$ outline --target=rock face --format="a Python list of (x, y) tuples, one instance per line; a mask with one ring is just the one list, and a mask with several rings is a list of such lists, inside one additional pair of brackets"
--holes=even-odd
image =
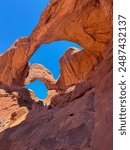
[[(11, 116), (15, 111), (18, 112), (23, 112), (23, 114), (27, 114), (29, 111), (30, 110), (32, 109), (33, 105), (37, 105), (38, 101), (38, 99), (33, 92), (33, 91), (23, 88), (24, 89), (19, 89), (15, 91), (12, 89), (6, 89), (2, 88), (4, 89), (0, 89), (0, 131), (2, 131), (6, 128), (12, 124), (12, 123), (10, 125), (11, 120)], [(20, 118), (16, 115), (15, 117), (16, 117)], [(15, 122), (15, 120), (13, 120), (12, 122)]]
[[(41, 44), (47, 43), (63, 39), (75, 42), (82, 46), (87, 51), (91, 51), (92, 55), (98, 55), (105, 50), (112, 37), (112, 0), (81, 0), (67, 0), (60, 1), (58, 0), (52, 0), (45, 10), (41, 15), (39, 22), (37, 26), (28, 38), (21, 38), (14, 43), (4, 54), (0, 56), (0, 83), (5, 84), (9, 86), (14, 86), (23, 85), (27, 73), (25, 73), (27, 69), (28, 64), (28, 60)], [(7, 74), (8, 71), (11, 74)], [(25, 74), (25, 76), (22, 75)]]
[(53, 150), (59, 149), (70, 150), (77, 150), (75, 149), (84, 150), (112, 150), (112, 45), (109, 45), (103, 60), (99, 65), (93, 72), (89, 80), (76, 85), (68, 89), (63, 93), (59, 93), (51, 92), (51, 103), (49, 107), (43, 107), (30, 111), (25, 121), (24, 121), (19, 125), (15, 127), (8, 129), (1, 133), (0, 138), (0, 145), (2, 150), (9, 149), (9, 150), (14, 149), (14, 150), (19, 148), (20, 150), (27, 149)]
[(53, 76), (50, 71), (43, 66), (43, 65), (38, 64), (34, 64), (30, 66), (29, 65), (29, 69), (28, 73), (29, 71), (27, 78), (25, 80), (24, 85), (26, 85), (30, 83), (31, 82), (36, 81), (34, 80), (39, 80), (45, 83), (45, 84), (49, 90), (54, 89), (56, 89), (56, 82)]
[(92, 140), (91, 145), (93, 149), (108, 150), (112, 150), (113, 148), (112, 144), (113, 140), (113, 133), (112, 135), (113, 129), (112, 130), (113, 124), (113, 106), (113, 84), (112, 80), (113, 76), (113, 69), (112, 71), (113, 65), (113, 59), (112, 54), (113, 56), (112, 50), (113, 48), (112, 41), (108, 46), (105, 53), (104, 54), (104, 59), (102, 62), (95, 70), (92, 74), (91, 78), (93, 85), (95, 88), (95, 98), (94, 102), (95, 112), (95, 128), (93, 132)]
[(89, 51), (82, 50), (80, 51), (79, 49), (75, 48), (69, 48), (61, 58), (60, 61), (60, 76), (57, 82), (57, 85), (62, 89), (66, 89), (66, 88), (79, 83), (83, 81), (87, 80), (87, 79), (90, 75), (91, 72), (98, 63), (99, 63), (100, 59), (102, 59), (101, 56), (99, 57), (92, 55), (92, 53), (88, 50)]
[[(52, 150), (112, 150), (112, 48), (112, 0), (61, 0), (51, 0), (46, 9), (42, 13), (38, 24), (29, 37), (21, 38), (14, 43), (4, 54), (0, 55), (0, 130), (4, 132), (0, 132), (0, 149), (3, 150)], [(29, 65), (28, 60), (38, 48), (42, 44), (56, 41), (62, 39), (72, 41), (77, 43), (83, 47), (83, 51), (76, 48), (69, 48), (60, 59), (60, 76), (56, 81), (50, 71), (40, 64)], [(48, 95), (43, 102), (39, 101), (33, 92), (22, 87), (36, 80), (41, 80), (48, 87)]]

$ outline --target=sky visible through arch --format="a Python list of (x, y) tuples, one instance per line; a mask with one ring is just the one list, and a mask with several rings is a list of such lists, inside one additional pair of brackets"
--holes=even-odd
[[(36, 1), (28, 0), (5, 0), (0, 2), (0, 54), (6, 51), (15, 41), (17, 39), (24, 36), (29, 36), (29, 35), (37, 24), (41, 13), (49, 2), (51, 0), (34, 0)], [(76, 47), (80, 48), (81, 47), (76, 44), (68, 41), (57, 41), (59, 42), (54, 42), (49, 44), (45, 44), (40, 47), (31, 58), (29, 61), (31, 64), (38, 63), (42, 64), (48, 69), (51, 71), (56, 80), (59, 75), (59, 59), (63, 54), (66, 50), (67, 48), (72, 47)], [(42, 82), (38, 81), (31, 83), (26, 87), (33, 90), (37, 96), (38, 97), (42, 99), (46, 97), (47, 90), (45, 86)]]

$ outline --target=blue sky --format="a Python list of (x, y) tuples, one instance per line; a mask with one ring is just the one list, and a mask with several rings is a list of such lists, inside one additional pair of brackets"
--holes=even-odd
[[(29, 36), (29, 35), (32, 31), (38, 22), (41, 12), (43, 11), (50, 0), (34, 0), (36, 1), (28, 0), (5, 0), (0, 2), (0, 54), (6, 51), (12, 44), (17, 38), (24, 36)], [(59, 42), (54, 42), (49, 44), (45, 44), (41, 46), (31, 58), (29, 61), (32, 65), (34, 63), (38, 63), (42, 64), (51, 71), (54, 76), (55, 80), (59, 75), (59, 59), (63, 54), (66, 50), (68, 48), (73, 46), (81, 48), (76, 44), (71, 42), (65, 41), (57, 41)], [(36, 95), (41, 99), (46, 97), (47, 90), (44, 84), (45, 83), (40, 82), (39, 80), (28, 85), (27, 87), (35, 91)]]

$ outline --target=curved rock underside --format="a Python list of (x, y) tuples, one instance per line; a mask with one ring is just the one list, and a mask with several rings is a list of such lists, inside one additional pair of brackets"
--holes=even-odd
[(28, 85), (31, 81), (32, 82), (36, 80), (39, 80), (45, 83), (45, 84), (49, 90), (54, 89), (56, 89), (56, 81), (50, 71), (43, 66), (43, 65), (38, 64), (34, 64), (32, 65), (31, 65), (27, 68), (29, 68), (28, 71), (28, 75), (24, 82), (24, 85)]
[[(112, 150), (112, 0), (51, 0), (47, 7), (42, 13), (38, 24), (29, 37), (24, 37), (17, 40), (4, 54), (0, 55), (0, 131), (4, 131), (0, 133), (0, 149), (3, 150), (31, 150), (84, 150)], [(59, 60), (60, 66), (60, 75), (56, 81), (50, 71), (40, 64), (35, 64), (29, 65), (28, 61), (41, 44), (49, 43), (58, 40), (66, 40), (75, 42), (83, 47), (83, 51), (73, 47), (68, 49)], [(22, 87), (36, 80), (43, 81), (48, 89), (48, 95), (43, 102), (38, 100), (38, 99), (33, 92)]]
[[(29, 59), (41, 44), (47, 43), (59, 40), (67, 40), (75, 42), (82, 46), (85, 50), (83, 51), (90, 51), (90, 53), (96, 57), (100, 55), (101, 52), (105, 50), (106, 47), (112, 38), (112, 1), (110, 0), (71, 0), (60, 0), (62, 1), (56, 0), (52, 0), (48, 5), (41, 15), (39, 22), (37, 26), (28, 38), (21, 38), (16, 41), (4, 54), (0, 56), (0, 82), (9, 86), (13, 85), (23, 85), (24, 81), (26, 77), (26, 70)], [(8, 71), (11, 74), (7, 74)], [(88, 65), (93, 65), (92, 63)], [(25, 75), (23, 78), (23, 73)]]

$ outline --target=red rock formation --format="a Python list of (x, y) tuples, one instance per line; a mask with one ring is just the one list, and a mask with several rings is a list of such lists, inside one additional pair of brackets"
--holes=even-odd
[(112, 145), (113, 139), (113, 133), (112, 135), (113, 129), (112, 131), (113, 123), (113, 113), (112, 115), (113, 111), (113, 84), (112, 80), (113, 76), (113, 59), (112, 55), (114, 54), (112, 52), (113, 46), (111, 41), (106, 50), (106, 51), (104, 54), (104, 59), (102, 62), (95, 70), (92, 74), (91, 78), (93, 85), (95, 88), (95, 99), (94, 103), (95, 113), (95, 128), (93, 132), (92, 140), (91, 145), (93, 149), (107, 150), (111, 150), (113, 149)]
[[(1, 111), (2, 113), (0, 122), (3, 131), (0, 135), (0, 149), (3, 150), (24, 150), (28, 149), (49, 150), (112, 150), (112, 41), (112, 0), (61, 0), (51, 0), (44, 12), (42, 13), (38, 24), (29, 37), (17, 40), (12, 47), (0, 56), (0, 86), (1, 90), (0, 104), (7, 102), (7, 108), (5, 111), (5, 104)], [(47, 43), (63, 39), (72, 41), (77, 43), (83, 47), (81, 51), (75, 48), (71, 48), (67, 50), (60, 60), (60, 77), (55, 81), (49, 70), (40, 65), (35, 65), (29, 66), (28, 61), (29, 59), (41, 44)], [(23, 86), (36, 79), (41, 80), (44, 82), (49, 90), (47, 99), (43, 102), (45, 106), (39, 107), (41, 104), (36, 97), (27, 90), (24, 92)], [(11, 115), (10, 119), (9, 119), (2, 117)], [(29, 111), (28, 113), (23, 106), (27, 107)], [(8, 108), (10, 113), (6, 116)], [(3, 89), (9, 89), (9, 91), (3, 91)], [(33, 99), (37, 101), (33, 103)], [(3, 130), (9, 126), (10, 128)], [(15, 95), (12, 99), (12, 94)]]
[[(41, 15), (39, 22), (37, 26), (28, 38), (22, 38), (16, 41), (7, 52), (0, 56), (0, 82), (9, 86), (23, 85), (27, 73), (25, 73), (27, 69), (28, 60), (41, 44), (48, 43), (54, 41), (63, 39), (75, 42), (85, 48), (85, 50), (90, 50), (93, 55), (99, 55), (100, 52), (104, 51), (107, 45), (112, 37), (112, 0), (83, 0), (73, 0), (65, 1), (67, 0), (59, 1), (52, 0), (45, 10)], [(7, 74), (8, 71), (11, 74)], [(23, 73), (25, 75), (23, 78)]]
[(104, 59), (99, 65), (93, 72), (89, 81), (84, 82), (70, 88), (66, 92), (57, 94), (53, 93), (52, 104), (48, 107), (42, 107), (36, 110), (31, 111), (24, 122), (17, 126), (4, 131), (0, 137), (0, 145), (2, 150), (9, 149), (25, 149), (54, 150), (58, 149), (73, 150), (79, 149), (80, 150), (112, 150), (112, 50), (110, 45), (107, 51)]
[(29, 109), (30, 110), (31, 110), (33, 105), (37, 105), (38, 101), (38, 99), (33, 92), (33, 91), (26, 89), (20, 89), (15, 91), (10, 89), (6, 89), (2, 88), (4, 89), (0, 89), (0, 131), (1, 131), (8, 127), (10, 123), (11, 119), (11, 115), (16, 111), (24, 110), (23, 113), (24, 113), (26, 109), (27, 114)]
[(99, 62), (99, 60), (103, 58), (92, 55), (91, 51), (80, 50), (76, 48), (69, 48), (65, 53), (60, 59), (60, 76), (57, 82), (58, 87), (62, 89), (66, 89), (66, 88), (79, 83), (87, 80), (87, 79), (90, 75), (91, 72), (94, 68)]
[(56, 89), (56, 82), (53, 76), (50, 71), (43, 66), (43, 65), (38, 64), (34, 64), (30, 66), (29, 65), (29, 69), (28, 73), (29, 72), (25, 80), (24, 85), (28, 85), (31, 81), (32, 82), (36, 80), (39, 80), (45, 83), (45, 84), (49, 90), (54, 89)]

